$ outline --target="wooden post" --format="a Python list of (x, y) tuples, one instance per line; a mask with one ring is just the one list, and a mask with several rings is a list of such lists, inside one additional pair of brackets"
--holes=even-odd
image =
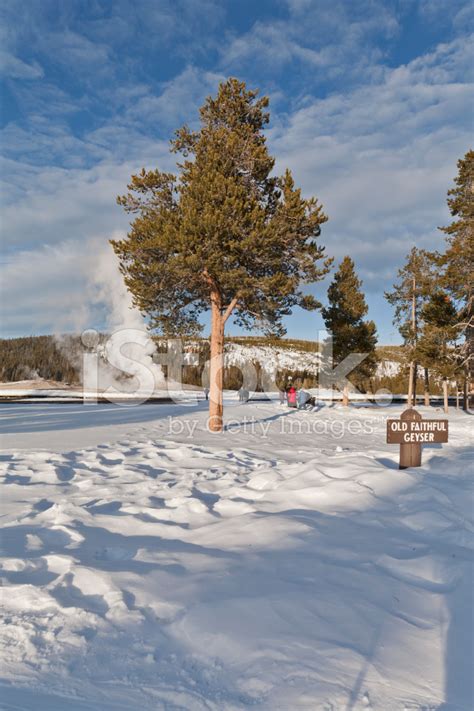
[[(421, 443), (411, 442), (409, 443), (401, 443), (400, 448), (399, 469), (405, 469), (411, 467), (421, 466), (422, 447)], [(409, 408), (402, 413), (400, 417), (400, 421), (418, 421), (422, 419), (421, 414), (412, 408)]]
[(408, 383), (408, 387), (407, 406), (410, 407), (413, 405), (413, 381), (414, 363), (412, 360), (410, 363), (409, 370)]
[(430, 404), (430, 393), (429, 376), (429, 372), (427, 367), (424, 367), (424, 403), (427, 408)]
[(443, 408), (445, 413), (448, 413), (448, 383), (447, 378), (443, 378), (442, 388), (443, 390)]
[[(413, 339), (413, 348), (416, 348), (417, 338), (417, 330), (416, 307), (416, 280), (413, 276), (412, 287), (412, 303), (411, 324)], [(412, 396), (408, 403), (409, 406), (416, 406), (417, 369), (417, 364), (415, 360), (413, 360), (410, 370), (410, 374), (413, 380), (412, 385)]]
[(348, 388), (347, 384), (345, 384), (343, 390), (343, 406), (347, 407), (349, 404), (349, 395)]

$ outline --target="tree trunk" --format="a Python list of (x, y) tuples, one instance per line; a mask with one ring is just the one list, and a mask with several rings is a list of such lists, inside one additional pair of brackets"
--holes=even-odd
[(225, 322), (222, 313), (222, 305), (219, 293), (215, 292), (211, 294), (211, 330), (210, 353), (210, 380), (209, 403), (209, 415), (208, 426), (210, 431), (215, 432), (221, 432), (223, 428), (223, 391), (224, 347), (224, 328)]
[(442, 386), (443, 392), (444, 412), (448, 414), (448, 382), (446, 378), (444, 378), (443, 381)]
[(467, 376), (464, 380), (463, 385), (463, 409), (466, 413), (468, 410), (468, 405), (469, 407), (468, 400), (468, 381)]
[[(411, 345), (416, 349), (417, 335), (416, 297), (416, 279), (413, 275), (412, 282), (412, 299), (411, 318), (412, 338), (413, 340)], [(414, 407), (416, 404), (416, 390), (417, 368), (417, 363), (413, 360), (410, 365), (410, 378), (412, 379), (411, 386), (411, 399), (409, 396), (408, 405)]]
[(346, 385), (344, 385), (343, 392), (343, 406), (346, 406), (346, 408), (349, 404), (349, 397), (348, 386)]
[(429, 372), (427, 367), (425, 367), (424, 370), (424, 403), (427, 408), (430, 404), (430, 393), (429, 376)]
[(410, 363), (409, 377), (408, 380), (408, 389), (407, 404), (410, 408), (413, 404), (413, 379), (414, 363), (412, 360)]
[(413, 369), (413, 386), (412, 390), (413, 394), (413, 407), (417, 406), (416, 405), (416, 399), (417, 381), (418, 365), (415, 361)]
[(456, 410), (460, 409), (459, 408), (459, 384), (456, 380)]

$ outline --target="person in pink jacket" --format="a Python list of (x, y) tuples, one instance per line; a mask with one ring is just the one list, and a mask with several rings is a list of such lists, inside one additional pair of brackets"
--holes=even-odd
[(297, 406), (297, 393), (296, 388), (292, 385), (288, 388), (287, 393), (287, 402), (289, 407), (296, 408)]

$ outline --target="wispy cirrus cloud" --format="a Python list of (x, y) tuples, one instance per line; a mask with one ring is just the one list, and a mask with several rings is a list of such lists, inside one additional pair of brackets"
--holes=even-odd
[(455, 29), (466, 31), (470, 31), (474, 30), (474, 5), (470, 2), (466, 2), (466, 0), (451, 0), (448, 9), (447, 4), (444, 0), (414, 0), (410, 0), (411, 5), (417, 7), (419, 14), (426, 21), (435, 24), (441, 21), (446, 21), (446, 12), (449, 8), (449, 18), (452, 25)]
[(6, 163), (3, 172), (9, 174), (10, 186), (10, 201), (3, 209), (4, 249), (9, 253), (20, 245), (32, 250), (35, 245), (41, 247), (45, 244), (58, 244), (65, 240), (85, 241), (89, 235), (103, 235), (105, 242), (115, 229), (125, 229), (128, 220), (116, 204), (116, 196), (124, 192), (132, 172), (136, 172), (144, 165), (151, 168), (158, 164), (164, 169), (171, 164), (167, 142), (155, 144), (153, 150), (131, 162), (116, 162), (110, 156), (90, 168), (76, 168), (38, 167), (32, 171), (29, 166)]
[(131, 123), (138, 121), (142, 124), (153, 124), (169, 131), (171, 136), (176, 128), (182, 123), (189, 122), (195, 112), (196, 107), (202, 103), (207, 95), (216, 92), (219, 82), (225, 80), (225, 74), (202, 70), (188, 64), (183, 71), (170, 81), (164, 83), (161, 88), (161, 92), (154, 95), (150, 92), (138, 98), (125, 112), (125, 119)]
[(349, 5), (341, 0), (322, 0), (318, 3), (304, 2), (287, 2), (288, 16), (269, 21), (257, 21), (247, 33), (235, 36), (230, 35), (227, 44), (221, 48), (221, 60), (224, 66), (230, 68), (247, 68), (258, 62), (258, 67), (271, 76), (280, 73), (286, 68), (295, 67), (296, 77), (304, 81), (307, 87), (314, 87), (329, 80), (354, 78), (363, 67), (366, 72), (374, 70), (378, 61), (383, 57), (381, 38), (386, 39), (395, 35), (400, 31), (396, 13), (383, 3), (361, 2)]
[[(279, 166), (290, 165), (307, 193), (320, 195), (331, 217), (324, 234), (330, 251), (338, 257), (348, 253), (356, 259), (368, 289), (382, 292), (386, 281), (414, 244), (428, 248), (441, 248), (443, 239), (436, 227), (448, 220), (445, 197), (456, 171), (456, 160), (467, 151), (472, 137), (470, 116), (463, 110), (473, 100), (473, 86), (467, 81), (468, 55), (464, 42), (456, 40), (404, 66), (385, 70), (382, 80), (351, 92), (311, 101), (291, 115), (272, 132), (272, 142)], [(383, 260), (379, 251), (383, 244)]]
[(3, 76), (15, 79), (35, 80), (44, 77), (44, 72), (41, 66), (35, 61), (30, 64), (16, 57), (8, 51), (2, 50), (0, 53), (0, 71)]

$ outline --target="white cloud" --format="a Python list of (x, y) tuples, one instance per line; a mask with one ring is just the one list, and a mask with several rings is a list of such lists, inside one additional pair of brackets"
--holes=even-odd
[(30, 64), (23, 61), (8, 51), (2, 50), (0, 53), (0, 71), (5, 78), (33, 80), (38, 79), (44, 76), (43, 68), (36, 62)]
[(455, 27), (464, 31), (470, 29), (474, 29), (473, 25), (474, 15), (474, 5), (468, 0), (452, 0), (448, 3), (444, 0), (419, 0), (418, 5), (418, 10), (424, 21), (437, 24), (450, 18), (452, 23)]
[(22, 245), (30, 247), (35, 244), (53, 244), (65, 239), (83, 241), (93, 234), (108, 236), (116, 229), (125, 229), (128, 219), (116, 204), (116, 196), (125, 192), (131, 174), (137, 172), (144, 165), (149, 168), (159, 166), (166, 169), (169, 165), (168, 147), (158, 143), (150, 150), (145, 164), (142, 156), (132, 163), (117, 163), (110, 160), (103, 161), (90, 169), (67, 169), (51, 167), (33, 169), (27, 165), (18, 166), (11, 162), (6, 164), (5, 171), (10, 169), (9, 176), (10, 204), (3, 209), (4, 246), (11, 248)]
[(219, 82), (225, 80), (225, 75), (201, 70), (192, 66), (187, 66), (181, 73), (163, 85), (160, 95), (156, 96), (150, 92), (132, 103), (126, 114), (126, 119), (167, 127), (172, 126), (174, 130), (179, 124), (197, 116), (197, 108), (204, 100), (207, 95), (215, 93)]
[(304, 74), (296, 72), (296, 77), (301, 76), (309, 86), (336, 78), (360, 79), (362, 67), (365, 72), (364, 81), (374, 69), (374, 64), (383, 57), (374, 40), (393, 36), (399, 31), (399, 25), (395, 13), (382, 3), (363, 1), (349, 5), (339, 0), (322, 0), (317, 3), (306, 2), (302, 0), (288, 0), (289, 17), (268, 22), (257, 21), (246, 34), (228, 37), (227, 43), (221, 48), (222, 66), (240, 71), (244, 68), (255, 67), (272, 75), (286, 67), (287, 71), (293, 61), (305, 66)]
[(465, 45), (457, 40), (403, 67), (384, 71), (383, 81), (343, 94), (336, 94), (325, 99), (306, 100), (305, 106), (283, 120), (271, 133), (271, 147), (277, 158), (277, 171), (289, 165), (306, 194), (317, 194), (331, 219), (322, 232), (329, 253), (340, 257), (347, 253), (353, 255), (368, 289), (381, 291), (394, 276), (403, 259), (413, 244), (430, 248), (441, 248), (444, 239), (436, 227), (447, 222), (446, 193), (456, 173), (456, 160), (467, 151), (472, 136), (465, 108), (472, 100), (472, 85), (456, 81), (465, 63)]
[[(3, 132), (3, 140), (8, 158), (3, 161), (1, 174), (8, 177), (3, 186), (3, 220), (4, 244), (9, 248), (59, 242), (65, 238), (81, 240), (93, 233), (108, 235), (114, 230), (125, 228), (128, 219), (115, 204), (116, 196), (125, 192), (131, 175), (143, 167), (174, 171), (177, 157), (169, 153), (169, 139), (182, 121), (198, 117), (197, 108), (208, 94), (215, 93), (218, 83), (224, 77), (188, 66), (179, 76), (165, 84), (161, 95), (140, 97), (135, 101), (136, 124), (130, 112), (113, 118), (80, 138), (69, 131), (64, 123), (58, 122), (51, 124), (40, 116), (31, 121), (31, 132), (13, 123), (7, 125)], [(167, 126), (168, 136), (162, 140), (154, 140), (142, 130), (145, 124), (155, 127), (160, 121)], [(26, 160), (20, 161), (14, 158), (19, 154), (24, 155)], [(62, 167), (55, 166), (50, 163), (60, 163)]]
[(110, 57), (110, 51), (107, 45), (89, 40), (85, 35), (66, 29), (56, 32), (38, 33), (37, 38), (38, 49), (48, 55), (58, 64), (62, 64), (69, 68), (72, 72), (93, 70), (95, 74), (100, 73), (106, 68), (111, 68)]

